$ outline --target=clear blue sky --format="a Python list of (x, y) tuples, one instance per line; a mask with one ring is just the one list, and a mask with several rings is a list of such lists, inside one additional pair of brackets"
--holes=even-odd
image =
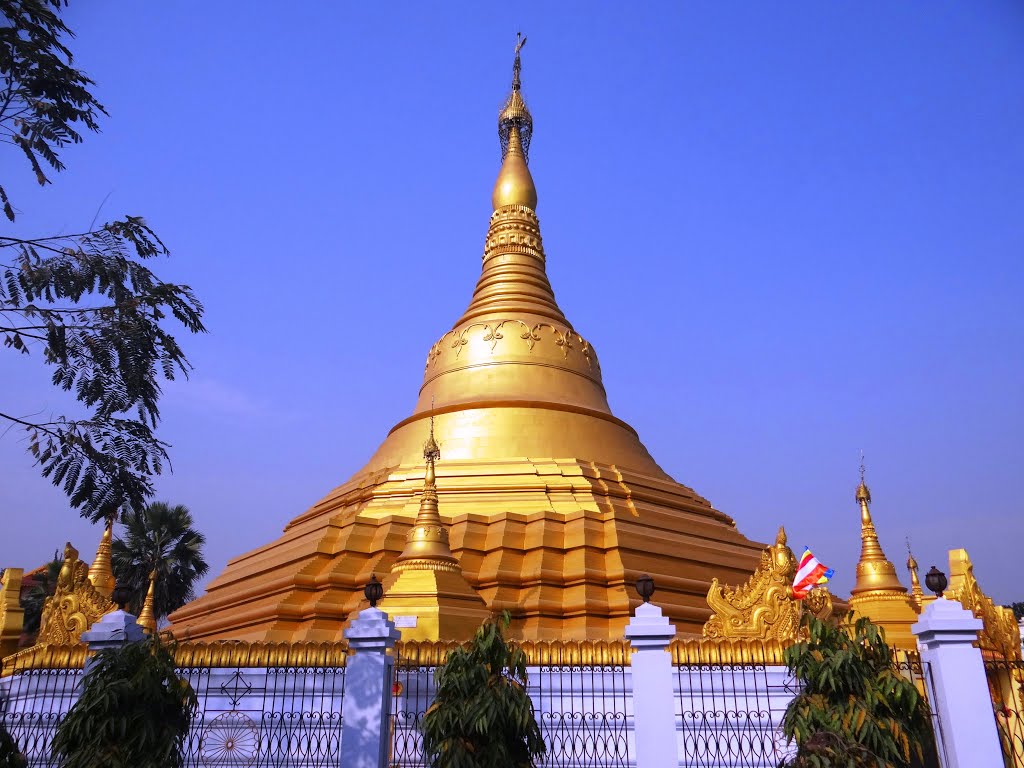
[[(83, 230), (96, 215), (144, 214), (174, 252), (158, 269), (166, 279), (190, 283), (207, 306), (208, 337), (183, 339), (196, 370), (190, 382), (167, 387), (161, 436), (173, 443), (174, 474), (160, 478), (158, 498), (189, 505), (206, 536), (214, 574), (232, 556), (274, 539), (285, 523), (350, 476), (413, 405), (427, 349), (462, 312), (475, 284), (499, 155), (494, 118), (507, 92), (515, 31), (525, 30), (524, 92), (536, 119), (531, 158), (551, 278), (563, 310), (600, 353), (612, 409), (633, 425), (662, 467), (736, 518), (741, 531), (764, 542), (784, 523), (796, 548), (808, 543), (836, 572), (837, 591), (850, 589), (860, 542), (854, 491), (863, 448), (883, 546), (902, 572), (907, 534), (923, 567), (944, 563), (947, 547), (967, 547), (983, 585), (1000, 601), (1024, 598), (1017, 567), (1024, 524), (1020, 494), (1024, 455), (1024, 7), (1019, 2), (927, 3), (526, 3), (508, 4), (124, 3), (75, 0), (69, 13), (78, 64), (91, 74), (110, 113), (102, 134), (64, 153), (69, 170), (38, 190), (19, 157), (4, 154), (3, 181), (23, 212), (14, 231), (27, 235)], [(70, 538), (89, 556), (99, 536), (33, 468), (20, 432), (0, 437), (0, 564), (33, 567)], [(62, 406), (41, 363), (7, 352), (0, 356), (4, 408), (27, 414)]]

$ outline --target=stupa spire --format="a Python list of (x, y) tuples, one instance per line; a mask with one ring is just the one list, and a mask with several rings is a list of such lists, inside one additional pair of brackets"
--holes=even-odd
[(431, 415), (429, 437), (424, 444), (423, 455), (426, 465), (423, 489), (421, 493), (419, 510), (413, 527), (408, 533), (405, 546), (392, 570), (398, 572), (409, 570), (457, 570), (457, 561), (451, 552), (448, 531), (439, 514), (436, 481), (435, 462), (440, 459), (440, 449), (436, 441), (434, 431), (434, 417)]
[(105, 528), (100, 540), (95, 557), (88, 571), (88, 578), (98, 593), (107, 598), (111, 597), (115, 584), (115, 579), (112, 569), (111, 553), (112, 549), (112, 532), (114, 521), (114, 515), (107, 517)]
[(527, 39), (520, 34), (517, 40), (513, 70), (512, 90), (498, 118), (498, 131), (503, 162), (492, 195), (492, 204), (495, 211), (511, 206), (524, 206), (532, 210), (537, 210), (537, 190), (528, 167), (528, 156), (533, 127), (532, 117), (521, 94), (521, 50)]
[(440, 449), (434, 435), (434, 419), (431, 415), (429, 437), (422, 447), (426, 468), (419, 509), (414, 525), (408, 532), (405, 546), (384, 582), (384, 597), (379, 606), (391, 616), (402, 630), (404, 640), (449, 640), (469, 636), (489, 613), (485, 603), (468, 582), (450, 548), (448, 528), (440, 518), (436, 485), (435, 462), (440, 459)]
[(906, 541), (908, 554), (907, 565), (911, 581), (911, 601), (918, 612), (922, 609), (924, 602), (924, 593), (919, 580), (918, 564), (912, 553), (909, 536)]
[(157, 572), (154, 568), (149, 575), (149, 582), (146, 596), (138, 618), (137, 622), (147, 634), (151, 635), (155, 634), (157, 627), (157, 621), (154, 610), (155, 604), (155, 585), (157, 577)]
[(865, 481), (865, 468), (862, 456), (860, 471), (861, 479), (856, 491), (855, 498), (860, 507), (861, 519), (861, 536), (862, 546), (860, 558), (856, 570), (856, 584), (851, 594), (855, 596), (866, 593), (895, 592), (906, 594), (906, 590), (899, 581), (893, 563), (887, 559), (879, 541), (870, 511), (871, 493)]

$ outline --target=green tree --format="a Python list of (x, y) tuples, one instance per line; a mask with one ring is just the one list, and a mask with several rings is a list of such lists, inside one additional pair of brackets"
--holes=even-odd
[(23, 620), (23, 634), (34, 635), (39, 631), (43, 608), (47, 598), (53, 595), (55, 591), (58, 577), (63, 563), (63, 557), (59, 551), (55, 551), (53, 560), (46, 564), (45, 568), (35, 575), (37, 583), (24, 593), (20, 599), (20, 605), (24, 611)]
[(809, 638), (786, 649), (785, 660), (790, 671), (802, 685), (802, 690), (790, 703), (783, 719), (783, 731), (790, 742), (796, 741), (798, 749), (796, 757), (782, 764), (793, 768), (905, 768), (922, 759), (933, 738), (926, 703), (913, 682), (903, 677), (894, 669), (892, 654), (881, 630), (865, 617), (854, 618), (849, 614), (841, 624), (826, 622), (805, 614), (803, 625)]
[(121, 649), (103, 650), (93, 658), (88, 673), (83, 679), (80, 696), (64, 720), (58, 725), (51, 747), (52, 756), (59, 768), (181, 768), (184, 764), (182, 746), (197, 706), (196, 695), (187, 682), (177, 676), (171, 649), (155, 637), (142, 642), (128, 644)]
[(18, 746), (10, 734), (0, 721), (0, 768), (25, 768), (27, 765), (27, 758), (19, 751)]
[[(74, 394), (84, 413), (39, 415), (32, 404), (0, 406), (0, 419), (28, 430), (29, 448), (44, 475), (68, 494), (71, 505), (94, 522), (129, 507), (141, 507), (153, 491), (152, 480), (168, 461), (167, 444), (155, 438), (162, 381), (188, 374), (191, 366), (167, 325), (171, 316), (190, 333), (204, 332), (202, 306), (189, 287), (162, 282), (143, 262), (169, 253), (155, 232), (140, 217), (128, 216), (75, 234), (28, 238), (0, 235), (0, 333), (5, 347), (27, 355), (37, 350), (46, 364), (53, 366), (52, 384)], [(98, 118), (106, 112), (90, 91), (93, 81), (72, 66), (72, 55), (64, 40), (73, 37), (60, 15), (68, 0), (0, 0), (0, 139), (26, 157), (40, 185), (50, 182), (42, 168), (65, 169), (57, 150), (82, 140), (82, 130), (98, 131)], [(16, 214), (2, 185), (0, 197), (7, 218), (13, 221)]]
[(1024, 601), (1017, 601), (1019, 602), (1014, 602), (1007, 606), (1009, 608), (1013, 611), (1014, 616), (1017, 621), (1024, 619)]
[(484, 622), (468, 645), (454, 650), (435, 673), (436, 695), (421, 724), (424, 752), (432, 768), (531, 768), (546, 750), (527, 692), (526, 656), (522, 650), (505, 639), (504, 632), (509, 624), (509, 615), (507, 611), (499, 618)]
[(194, 598), (195, 584), (208, 572), (208, 565), (203, 556), (202, 549), (205, 544), (205, 536), (193, 528), (192, 514), (185, 505), (171, 505), (165, 502), (154, 502), (139, 510), (132, 510), (123, 515), (121, 522), (124, 529), (123, 538), (116, 535), (112, 543), (112, 565), (117, 582), (132, 589), (133, 596), (128, 609), (138, 615), (147, 591), (150, 573), (155, 570), (157, 574), (154, 602), (154, 614), (161, 619)]
[[(93, 81), (74, 67), (72, 53), (62, 40), (74, 36), (59, 14), (68, 0), (0, 0), (0, 10), (6, 22), (0, 29), (0, 140), (23, 152), (40, 186), (49, 183), (43, 164), (59, 172), (65, 168), (57, 153), (59, 149), (82, 140), (81, 129), (99, 132), (98, 117), (107, 112), (90, 91)], [(7, 219), (15, 221), (15, 212), (4, 188), (0, 184), (0, 201)]]

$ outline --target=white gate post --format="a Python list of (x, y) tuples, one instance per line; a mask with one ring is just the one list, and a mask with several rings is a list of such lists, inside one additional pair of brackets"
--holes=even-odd
[(634, 734), (638, 768), (677, 768), (679, 761), (675, 724), (675, 706), (672, 681), (672, 664), (668, 646), (676, 634), (675, 628), (663, 614), (660, 608), (650, 603), (645, 602), (638, 606), (624, 633), (632, 646), (631, 665), (632, 675)]
[(1003, 768), (1004, 764), (980, 650), (972, 644), (976, 642), (983, 623), (957, 602), (940, 598), (926, 606), (919, 621), (910, 628), (917, 637), (926, 674), (929, 666), (932, 683), (932, 703), (938, 715), (940, 732), (936, 734), (940, 755), (947, 768)]
[(387, 768), (390, 748), (390, 723), (394, 658), (386, 653), (392, 649), (401, 634), (385, 612), (374, 607), (361, 611), (344, 634), (353, 653), (346, 662), (345, 691), (342, 708), (341, 768)]
[(147, 637), (142, 628), (137, 622), (135, 616), (119, 608), (104, 615), (87, 630), (81, 634), (80, 639), (87, 644), (92, 655), (88, 658), (84, 666), (83, 675), (87, 675), (94, 662), (95, 654), (104, 650), (121, 648), (130, 643), (140, 642)]

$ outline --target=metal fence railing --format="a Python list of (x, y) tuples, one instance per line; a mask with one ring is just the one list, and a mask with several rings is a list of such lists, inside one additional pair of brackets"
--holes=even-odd
[(1024, 660), (998, 660), (990, 659), (985, 661), (986, 675), (993, 704), (993, 711), (1005, 764), (1009, 768), (1024, 768), (1024, 723), (1021, 718), (1024, 714)]

